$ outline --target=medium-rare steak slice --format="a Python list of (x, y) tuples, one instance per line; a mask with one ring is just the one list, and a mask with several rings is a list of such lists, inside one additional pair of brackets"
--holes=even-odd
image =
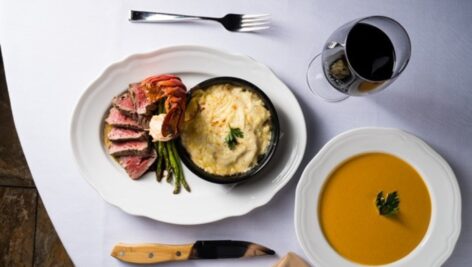
[(108, 151), (110, 155), (115, 156), (120, 156), (141, 155), (139, 156), (145, 155), (149, 153), (149, 145), (147, 140), (143, 140), (145, 141), (134, 141), (116, 142), (112, 142), (108, 148)]
[(144, 88), (138, 83), (134, 84), (130, 84), (129, 91), (131, 95), (133, 101), (135, 105), (137, 114), (142, 115), (150, 115), (152, 111), (156, 109), (157, 105), (149, 100), (147, 96)]
[(107, 138), (111, 141), (121, 141), (140, 140), (146, 140), (146, 134), (144, 131), (128, 129), (124, 128), (112, 127), (110, 131), (107, 136)]
[(152, 165), (155, 161), (157, 157), (156, 150), (152, 149), (149, 155), (143, 156), (125, 156), (118, 159), (120, 165), (125, 169), (129, 176), (133, 179), (137, 179), (141, 177)]
[(113, 98), (112, 102), (113, 106), (120, 110), (123, 113), (130, 117), (136, 118), (136, 109), (133, 101), (129, 92), (126, 92), (122, 94)]
[(115, 107), (111, 107), (108, 117), (105, 119), (106, 123), (110, 124), (112, 126), (125, 128), (138, 130), (142, 130), (143, 128), (137, 121), (132, 118), (125, 115), (121, 112)]

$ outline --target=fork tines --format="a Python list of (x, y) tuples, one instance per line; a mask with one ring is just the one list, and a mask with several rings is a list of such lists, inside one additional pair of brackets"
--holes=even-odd
[(270, 18), (271, 18), (270, 14), (249, 14), (247, 15), (243, 15), (241, 19), (241, 27), (238, 31), (255, 31), (267, 29), (270, 27)]

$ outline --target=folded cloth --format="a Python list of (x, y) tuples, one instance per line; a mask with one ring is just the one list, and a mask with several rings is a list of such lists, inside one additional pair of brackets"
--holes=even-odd
[(289, 252), (289, 253), (277, 262), (273, 267), (310, 267), (304, 260), (294, 253), (293, 252)]

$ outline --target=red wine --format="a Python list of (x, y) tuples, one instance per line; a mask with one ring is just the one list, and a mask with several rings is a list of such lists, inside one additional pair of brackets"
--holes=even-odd
[(392, 77), (395, 58), (395, 53), (393, 45), (391, 41), (385, 33), (377, 27), (363, 23), (359, 23), (352, 28), (347, 37), (346, 46), (347, 59), (352, 67), (359, 75), (368, 80), (377, 81), (387, 80)]

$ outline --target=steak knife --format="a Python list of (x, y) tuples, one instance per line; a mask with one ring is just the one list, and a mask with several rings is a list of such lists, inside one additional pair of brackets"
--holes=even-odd
[(119, 260), (131, 263), (148, 264), (175, 261), (181, 261), (197, 259), (209, 259), (232, 258), (237, 258), (268, 255), (275, 255), (274, 251), (261, 245), (244, 241), (222, 240), (212, 240), (208, 241), (197, 241), (192, 244), (173, 245), (152, 243), (134, 244), (118, 243), (112, 250), (111, 255)]

